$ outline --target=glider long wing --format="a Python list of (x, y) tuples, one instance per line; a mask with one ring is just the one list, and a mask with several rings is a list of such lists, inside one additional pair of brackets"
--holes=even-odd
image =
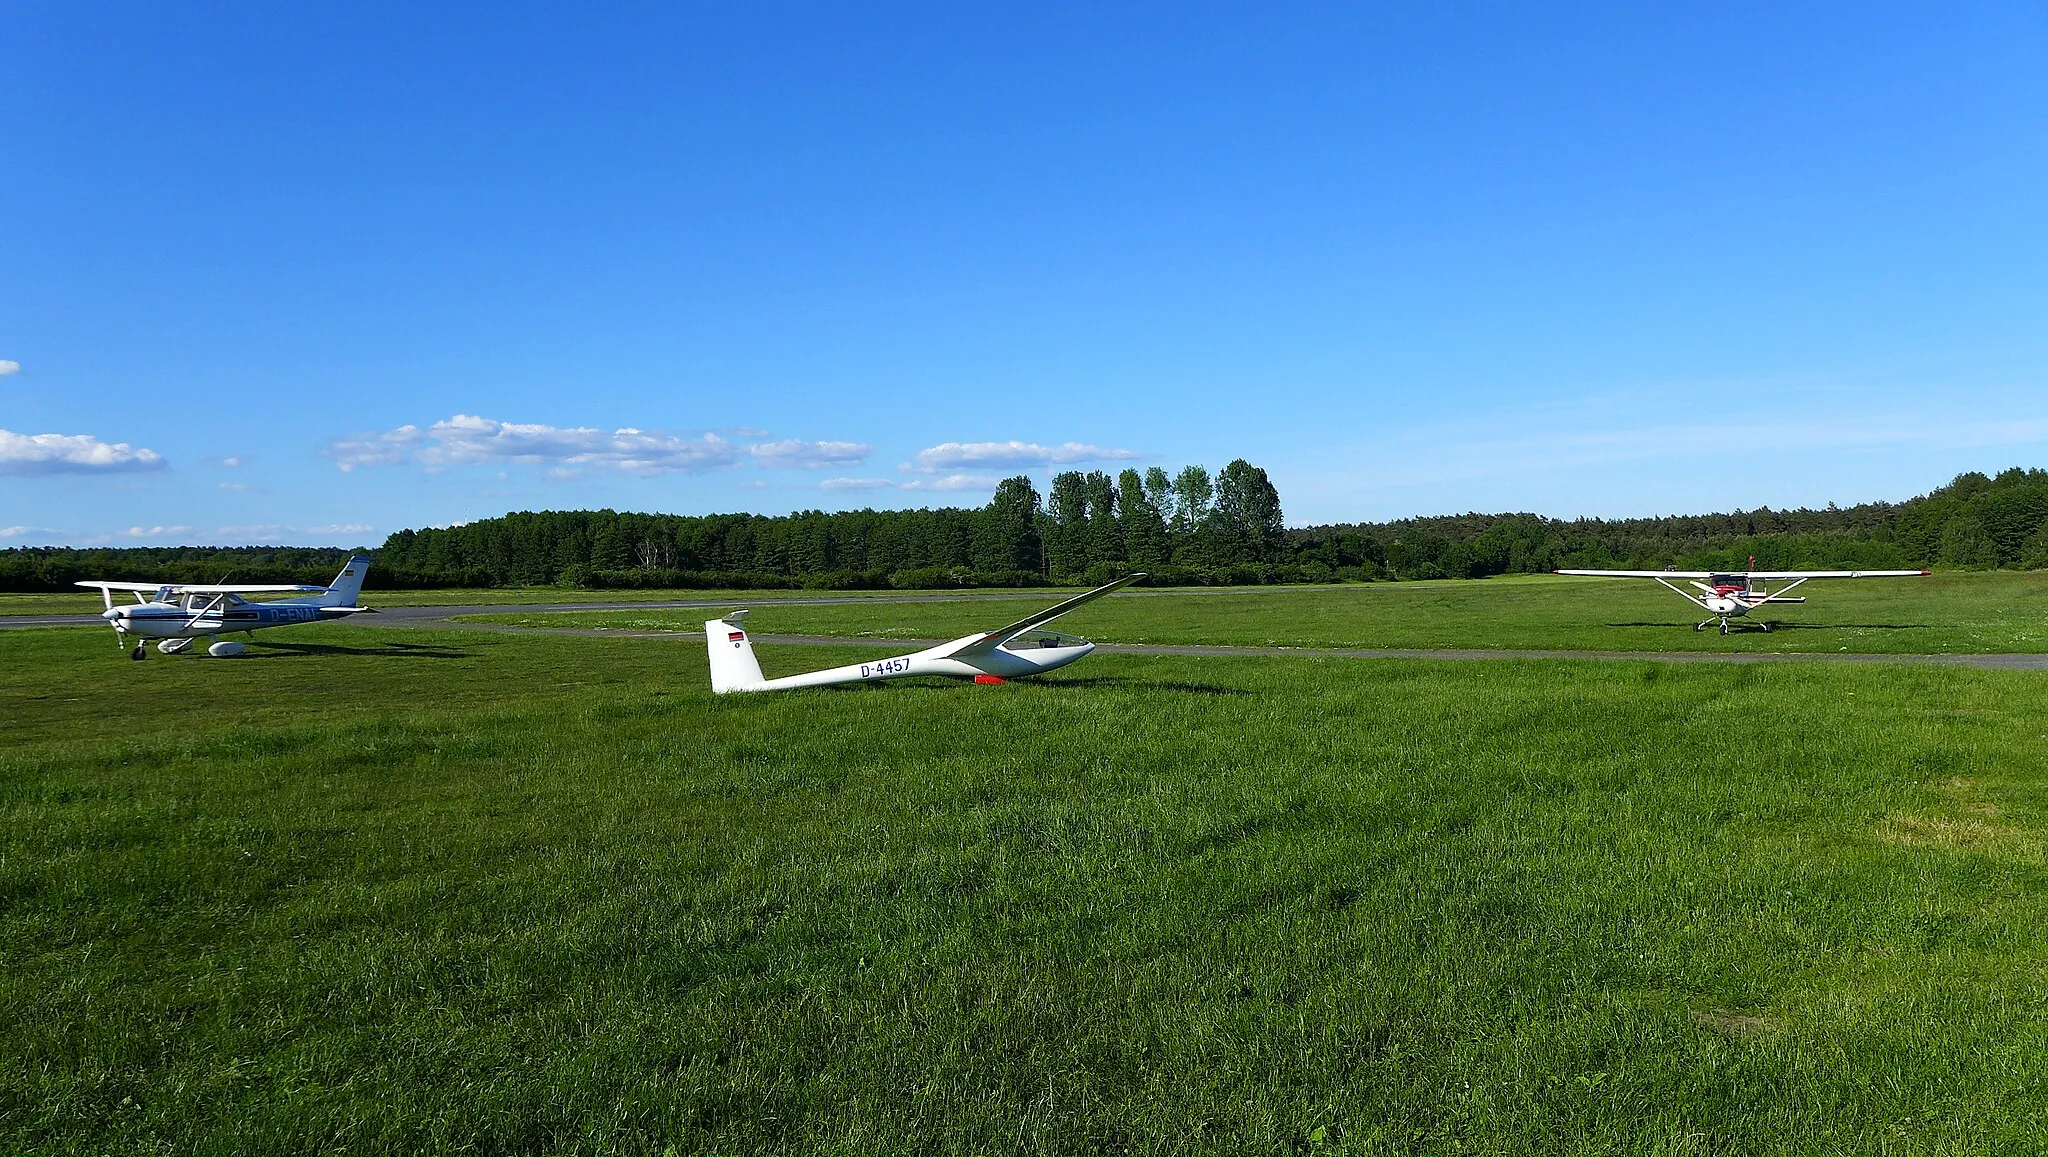
[(1022, 632), (1035, 628), (1145, 576), (1143, 571), (1126, 576), (1111, 583), (1066, 600), (1023, 619), (967, 641), (933, 658), (961, 658), (990, 653)]

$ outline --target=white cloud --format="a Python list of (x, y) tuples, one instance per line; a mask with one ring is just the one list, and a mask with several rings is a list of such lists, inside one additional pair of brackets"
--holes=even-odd
[(159, 525), (147, 528), (136, 526), (117, 532), (119, 538), (156, 538), (191, 535), (194, 531), (193, 527), (180, 525), (168, 526)]
[(873, 446), (863, 443), (840, 441), (806, 441), (794, 439), (748, 446), (747, 453), (766, 467), (815, 469), (858, 466), (873, 454)]
[(50, 528), (21, 525), (0, 528), (0, 539), (48, 538), (57, 536), (61, 533)]
[(954, 474), (934, 479), (915, 479), (902, 483), (901, 489), (915, 491), (934, 491), (993, 490), (1002, 480), (994, 476)]
[(252, 458), (246, 455), (225, 457), (218, 460), (219, 465), (230, 468), (237, 468), (247, 464)]
[(229, 491), (249, 491), (251, 488), (248, 484), (239, 482), (222, 482), (217, 484), (217, 488)]
[(416, 462), (434, 471), (459, 466), (511, 463), (554, 466), (556, 477), (574, 477), (571, 466), (611, 469), (642, 476), (679, 472), (688, 473), (738, 464), (741, 450), (713, 433), (692, 439), (626, 427), (607, 432), (587, 427), (564, 428), (538, 424), (508, 423), (478, 416), (459, 414), (423, 430), (409, 424), (384, 433), (335, 440), (322, 452), (342, 469)]
[(167, 464), (155, 451), (122, 443), (105, 443), (89, 435), (36, 434), (27, 436), (0, 429), (0, 475), (33, 476), (63, 473), (98, 473), (141, 472), (165, 469)]
[(893, 487), (895, 483), (889, 479), (841, 477), (824, 480), (819, 483), (819, 488), (829, 490), (869, 490)]
[(14, 360), (0, 359), (0, 377), (18, 374), (21, 370), (20, 362)]
[(933, 473), (956, 468), (1009, 468), (1075, 464), (1084, 462), (1137, 459), (1143, 456), (1136, 451), (1108, 448), (1075, 442), (1051, 446), (1012, 440), (1004, 442), (945, 443), (922, 450), (915, 455), (914, 468)]
[(216, 529), (214, 536), (219, 542), (235, 542), (258, 543), (279, 542), (298, 532), (296, 527), (283, 524), (254, 524), (250, 525), (222, 526)]
[(382, 434), (372, 434), (332, 441), (321, 453), (334, 460), (341, 471), (350, 472), (358, 467), (402, 464), (410, 460), (413, 446), (421, 440), (422, 434), (417, 427), (409, 424)]
[(213, 533), (214, 542), (276, 543), (313, 536), (334, 536), (360, 534), (374, 529), (370, 524), (351, 523), (300, 527), (292, 524), (255, 524), (218, 527)]

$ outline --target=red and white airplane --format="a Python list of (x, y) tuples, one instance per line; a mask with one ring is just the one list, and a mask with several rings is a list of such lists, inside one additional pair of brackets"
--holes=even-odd
[[(1718, 622), (1721, 634), (1729, 634), (1729, 619), (1748, 616), (1754, 610), (1772, 603), (1804, 603), (1805, 596), (1788, 597), (1788, 592), (1813, 579), (1844, 578), (1917, 577), (1932, 573), (1922, 570), (1758, 571), (1752, 556), (1749, 569), (1742, 572), (1561, 569), (1553, 572), (1561, 575), (1653, 579), (1708, 613), (1710, 617), (1694, 626), (1696, 631)], [(1696, 594), (1675, 584), (1672, 579), (1688, 580), (1700, 593)], [(1766, 633), (1773, 628), (1769, 621), (1758, 619), (1758, 623)], [(1766, 589), (1769, 582), (1785, 582), (1775, 592)]]

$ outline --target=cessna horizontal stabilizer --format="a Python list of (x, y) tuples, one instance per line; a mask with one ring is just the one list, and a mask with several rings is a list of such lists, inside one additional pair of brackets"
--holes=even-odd
[(713, 692), (776, 690), (866, 682), (926, 675), (943, 675), (993, 681), (1043, 673), (1069, 664), (1094, 651), (1095, 645), (1085, 639), (1045, 629), (1044, 624), (1145, 576), (1139, 572), (1072, 598), (993, 631), (971, 635), (914, 653), (770, 680), (764, 678), (744, 626), (745, 610), (704, 622)]

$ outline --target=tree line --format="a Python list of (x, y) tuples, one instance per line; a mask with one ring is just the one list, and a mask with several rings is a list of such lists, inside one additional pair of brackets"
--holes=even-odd
[(593, 511), (518, 513), (456, 527), (398, 532), (378, 552), (379, 564), (393, 580), (418, 585), (568, 584), (602, 588), (811, 587), (845, 589), (892, 587), (1025, 586), (1112, 576), (1134, 569), (1157, 569), (1161, 581), (1272, 581), (1271, 568), (1284, 559), (1286, 534), (1277, 492), (1264, 470), (1238, 459), (1215, 474), (1195, 465), (1178, 471), (1061, 472), (1043, 497), (1027, 475), (1003, 480), (984, 508), (686, 516)]
[[(2048, 470), (2013, 468), (1993, 476), (1972, 472), (1908, 502), (1620, 520), (1554, 519), (1528, 513), (1458, 515), (1286, 529), (1279, 494), (1265, 471), (1240, 459), (1212, 474), (1204, 468), (1060, 472), (1042, 496), (1025, 475), (1004, 480), (984, 507), (691, 516), (593, 511), (518, 512), (459, 526), (398, 531), (377, 550), (371, 588), (566, 585), (600, 588), (916, 588), (1098, 582), (1132, 570), (1146, 570), (1157, 585), (1407, 580), (1536, 572), (1569, 567), (1740, 569), (1752, 555), (1767, 568), (2048, 568)], [(350, 553), (340, 548), (38, 548), (0, 550), (0, 591), (64, 590), (76, 579), (325, 583)]]
[(1898, 503), (1876, 502), (1852, 506), (1633, 519), (1552, 519), (1533, 514), (1466, 514), (1291, 531), (1295, 563), (1340, 578), (1418, 579), (1540, 572), (1563, 568), (1740, 570), (1752, 556), (1763, 569), (2048, 569), (2048, 471), (2015, 467), (1993, 476), (1969, 471), (1927, 494)]

